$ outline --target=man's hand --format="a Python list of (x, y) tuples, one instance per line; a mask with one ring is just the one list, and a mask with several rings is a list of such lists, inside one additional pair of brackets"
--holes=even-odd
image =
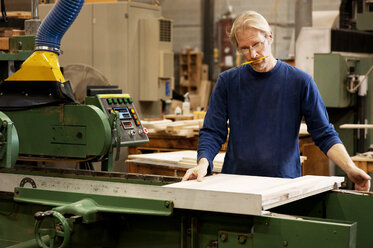
[(347, 172), (347, 175), (351, 181), (355, 184), (355, 189), (361, 191), (369, 191), (370, 187), (370, 183), (371, 177), (368, 175), (362, 170), (360, 168), (354, 167), (352, 170)]
[(356, 190), (365, 191), (369, 191), (370, 189), (370, 183), (371, 177), (362, 170), (355, 165), (353, 161), (352, 161), (345, 148), (342, 144), (336, 144), (331, 147), (327, 153), (327, 156), (345, 172), (350, 180), (355, 184), (355, 188)]
[(183, 178), (182, 177), (182, 181), (197, 179), (198, 182), (201, 182), (203, 177), (206, 176), (209, 163), (207, 159), (205, 158), (201, 158), (199, 161), (197, 166), (193, 168), (188, 169)]

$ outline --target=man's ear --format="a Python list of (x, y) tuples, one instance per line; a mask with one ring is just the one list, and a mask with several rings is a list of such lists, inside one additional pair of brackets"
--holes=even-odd
[(271, 30), (270, 32), (267, 37), (268, 37), (269, 44), (272, 44), (273, 42), (273, 33)]

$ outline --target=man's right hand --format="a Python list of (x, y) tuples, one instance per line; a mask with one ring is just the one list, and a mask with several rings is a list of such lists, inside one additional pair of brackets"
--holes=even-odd
[(197, 166), (193, 168), (188, 169), (183, 178), (182, 177), (182, 181), (197, 179), (198, 182), (201, 182), (203, 177), (206, 176), (209, 163), (207, 159), (205, 158), (201, 158), (199, 161)]

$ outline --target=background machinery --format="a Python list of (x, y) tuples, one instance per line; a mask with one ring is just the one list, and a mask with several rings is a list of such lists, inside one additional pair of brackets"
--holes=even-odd
[[(82, 7), (81, 12), (67, 33), (63, 38), (64, 50), (60, 57), (61, 67), (77, 64), (87, 65), (95, 68), (106, 76), (111, 83), (116, 85), (125, 92), (131, 93), (139, 114), (144, 118), (161, 116), (161, 100), (171, 100), (174, 81), (174, 57), (172, 47), (173, 41), (172, 32), (173, 26), (172, 21), (161, 16), (161, 10), (159, 6), (129, 1), (119, 1), (106, 3), (85, 3)], [(40, 17), (42, 21), (55, 4), (45, 4), (39, 6)]]
[(333, 123), (347, 149), (350, 154), (362, 153), (368, 151), (369, 146), (373, 143), (373, 136), (365, 129), (359, 129), (356, 131), (341, 129), (340, 125), (348, 123), (363, 124), (372, 123), (373, 112), (371, 107), (373, 103), (373, 99), (369, 89), (372, 87), (373, 81), (373, 50), (371, 45), (373, 41), (372, 26), (373, 15), (372, 14), (372, 5), (371, 1), (348, 1), (341, 1), (339, 18), (329, 27), (303, 27), (296, 42), (296, 62), (298, 67), (311, 74), (316, 82), (328, 111), (331, 123)]

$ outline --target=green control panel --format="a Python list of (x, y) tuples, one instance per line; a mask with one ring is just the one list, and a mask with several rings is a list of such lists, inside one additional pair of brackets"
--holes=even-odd
[(121, 146), (125, 146), (134, 145), (140, 144), (148, 142), (147, 129), (142, 126), (140, 118), (137, 112), (133, 103), (133, 99), (127, 94), (99, 94), (94, 97), (87, 97), (86, 103), (95, 105), (101, 108), (106, 114), (109, 117), (111, 113), (115, 111), (119, 113), (120, 129), (120, 136)]

